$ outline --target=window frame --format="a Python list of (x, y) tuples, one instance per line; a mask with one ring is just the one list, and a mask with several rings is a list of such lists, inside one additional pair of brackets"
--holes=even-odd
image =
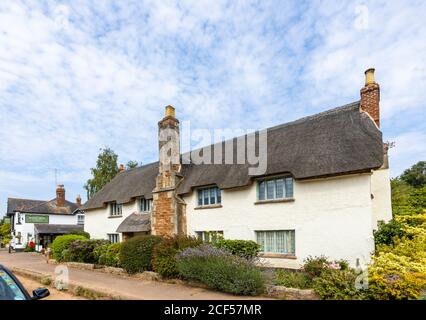
[(222, 198), (221, 189), (217, 186), (209, 186), (207, 187), (198, 188), (197, 191), (197, 207), (199, 207), (220, 206), (222, 203)]
[[(83, 214), (77, 214), (77, 225), (84, 225), (85, 223), (85, 215)], [(82, 220), (82, 224), (81, 222), (80, 220)]]
[[(143, 197), (141, 197), (138, 202), (139, 210), (139, 211), (144, 212), (151, 212), (152, 210), (152, 199), (147, 199)], [(145, 202), (145, 204), (143, 207), (142, 202)], [(148, 206), (148, 210), (146, 210), (146, 206)], [(145, 210), (144, 208), (145, 206)]]
[(108, 236), (108, 240), (109, 240), (111, 244), (118, 243), (120, 242), (120, 237), (119, 233), (108, 233), (107, 236)]
[[(280, 176), (276, 176), (259, 179), (258, 178), (256, 186), (257, 190), (256, 195), (258, 202), (277, 201), (285, 200), (294, 199), (294, 178), (290, 175), (284, 175)], [(277, 188), (279, 181), (281, 184), (281, 188)], [(278, 196), (279, 191), (282, 195), (282, 197)], [(273, 190), (268, 190), (269, 185)], [(272, 197), (269, 196), (272, 195)]]
[[(286, 229), (284, 230), (255, 230), (255, 236), (256, 240), (254, 241), (261, 246), (261, 253), (266, 255), (271, 254), (279, 254), (291, 256), (296, 256), (296, 229)], [(274, 250), (276, 251), (270, 250), (265, 250), (265, 244), (258, 240), (261, 233), (265, 234), (263, 239), (266, 239), (266, 233), (274, 233), (273, 237), (274, 242), (272, 244), (273, 247), (278, 247), (279, 245), (277, 242), (278, 237), (277, 236), (278, 233), (288, 233), (282, 236), (286, 238), (285, 241), (287, 242), (283, 243), (284, 248), (286, 246), (291, 249), (286, 251), (284, 250)], [(266, 240), (261, 241), (266, 243)]]
[[(214, 243), (219, 240), (222, 239), (224, 239), (224, 231), (222, 230), (216, 230), (212, 231), (197, 231), (195, 232), (197, 237), (197, 239), (201, 240), (204, 242), (210, 243)], [(219, 237), (217, 236), (220, 235)]]
[(110, 205), (110, 211), (109, 213), (110, 217), (118, 217), (122, 216), (122, 204), (118, 204), (117, 202), (111, 202)]

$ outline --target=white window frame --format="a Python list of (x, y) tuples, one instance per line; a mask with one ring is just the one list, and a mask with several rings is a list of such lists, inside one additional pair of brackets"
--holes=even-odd
[[(287, 175), (285, 176), (261, 179), (257, 181), (257, 201), (265, 201), (287, 199), (293, 199), (294, 195), (294, 181), (293, 177)], [(278, 187), (279, 183), (282, 183), (282, 188)], [(271, 189), (267, 189), (270, 185)]]
[(85, 215), (83, 214), (77, 214), (77, 224), (80, 225), (84, 225), (85, 221)]
[(204, 242), (216, 242), (216, 241), (224, 238), (224, 232), (222, 231), (216, 230), (218, 231), (196, 231), (196, 234), (198, 239), (203, 241)]
[(120, 235), (117, 233), (109, 233), (108, 235), (107, 233), (108, 239), (109, 240), (111, 244), (118, 243), (120, 242)]
[(110, 205), (110, 216), (114, 216), (112, 217), (118, 216), (122, 216), (122, 204), (118, 204), (117, 202), (111, 202)]
[[(261, 252), (266, 254), (271, 253), (277, 253), (282, 254), (295, 255), (296, 250), (295, 245), (296, 240), (295, 230), (259, 230), (255, 231), (256, 235), (256, 241), (261, 247)], [(269, 234), (269, 237), (266, 235)]]
[(211, 186), (209, 187), (201, 188), (197, 190), (197, 206), (200, 207), (208, 206), (221, 205), (222, 201), (222, 197), (220, 188), (216, 186)]

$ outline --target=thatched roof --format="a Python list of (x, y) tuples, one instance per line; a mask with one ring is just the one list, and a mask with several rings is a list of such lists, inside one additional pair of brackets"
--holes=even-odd
[[(368, 114), (360, 111), (359, 102), (347, 105), (288, 123), (267, 129), (267, 169), (265, 175), (289, 173), (296, 179), (302, 179), (315, 178), (359, 172), (366, 172), (380, 167), (383, 163), (383, 148), (382, 135)], [(155, 183), (155, 178), (158, 172), (158, 162), (133, 169), (120, 173), (108, 184), (83, 206), (83, 210), (99, 208), (111, 201), (122, 203), (128, 202), (134, 198), (142, 196), (146, 198), (151, 198)], [(189, 164), (183, 164), (182, 169), (183, 180), (178, 189), (179, 194), (186, 194), (196, 187), (214, 184), (223, 189), (241, 187), (250, 184), (253, 178), (248, 173), (249, 164), (203, 164), (199, 165)], [(234, 143), (234, 151), (236, 146), (236, 137)]]
[(151, 227), (150, 214), (138, 212), (134, 212), (125, 219), (123, 221), (119, 226), (116, 231), (117, 232), (121, 233), (125, 232), (137, 232), (150, 231)]

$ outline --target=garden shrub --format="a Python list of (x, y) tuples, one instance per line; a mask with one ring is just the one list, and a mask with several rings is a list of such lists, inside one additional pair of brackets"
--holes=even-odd
[(190, 247), (195, 247), (202, 244), (202, 240), (193, 237), (183, 236), (176, 236), (172, 237), (166, 238), (161, 242), (154, 247), (153, 258), (153, 268), (155, 272), (159, 273), (162, 277), (169, 278), (177, 278), (181, 277), (177, 266), (176, 255), (184, 249)]
[(322, 299), (329, 300), (360, 300), (365, 298), (366, 292), (365, 290), (359, 290), (355, 288), (355, 285), (357, 276), (354, 270), (341, 270), (329, 269), (323, 271), (319, 277), (314, 278), (312, 283), (314, 290)]
[(403, 237), (405, 234), (403, 224), (394, 220), (392, 220), (387, 223), (380, 221), (378, 223), (378, 230), (374, 231), (374, 238), (376, 246), (385, 245), (392, 245), (396, 239)]
[(108, 242), (107, 240), (99, 239), (85, 239), (81, 240), (76, 240), (70, 243), (65, 256), (63, 256), (64, 261), (69, 261), (87, 263), (97, 263), (96, 256), (94, 252), (95, 248), (107, 244)]
[(103, 262), (99, 264), (102, 264), (107, 266), (116, 267), (120, 267), (119, 256), (122, 243), (113, 243), (115, 244), (111, 244), (107, 245), (107, 248), (105, 253), (100, 257), (99, 262)]
[(203, 244), (195, 248), (188, 248), (177, 255), (177, 263), (179, 271), (185, 279), (199, 281), (211, 288), (230, 293), (244, 295), (256, 295), (264, 292), (265, 280), (261, 271), (254, 263), (249, 260), (234, 255), (226, 249), (213, 247), (207, 244)]
[(257, 256), (260, 251), (260, 245), (253, 241), (249, 240), (237, 240), (221, 239), (216, 241), (213, 245), (218, 248), (222, 248), (226, 249), (232, 253), (232, 254), (237, 255), (248, 258), (252, 258)]
[(93, 252), (94, 256), (94, 258), (97, 262), (97, 263), (101, 265), (105, 265), (105, 256), (108, 248), (110, 244), (104, 244), (95, 248)]
[(289, 270), (280, 269), (275, 272), (275, 279), (274, 283), (277, 285), (284, 286), (288, 288), (294, 288), (305, 289), (312, 288), (312, 279), (304, 272), (293, 271)]
[(161, 242), (161, 238), (157, 236), (151, 235), (143, 235), (134, 237), (122, 243), (120, 250), (119, 257), (121, 267), (125, 269), (129, 273), (134, 273), (152, 270), (152, 261), (153, 249), (155, 245)]
[(57, 236), (51, 245), (54, 260), (61, 261), (62, 257), (62, 254), (63, 250), (67, 249), (72, 242), (76, 240), (83, 240), (87, 238), (83, 237), (85, 236), (79, 235), (70, 234), (68, 235)]
[(311, 278), (312, 279), (321, 275), (322, 272), (327, 269), (328, 264), (330, 263), (327, 258), (327, 257), (324, 256), (316, 257), (309, 256), (309, 257), (305, 259), (303, 269)]

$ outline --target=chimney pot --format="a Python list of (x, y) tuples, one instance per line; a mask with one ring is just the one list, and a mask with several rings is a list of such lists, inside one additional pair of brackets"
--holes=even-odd
[(165, 116), (168, 117), (175, 117), (175, 108), (173, 106), (169, 105), (165, 107)]
[(365, 85), (373, 84), (377, 82), (375, 82), (374, 74), (375, 70), (374, 68), (370, 68), (365, 71)]
[(81, 199), (80, 195), (77, 195), (76, 200), (76, 204), (79, 206), (81, 206)]

